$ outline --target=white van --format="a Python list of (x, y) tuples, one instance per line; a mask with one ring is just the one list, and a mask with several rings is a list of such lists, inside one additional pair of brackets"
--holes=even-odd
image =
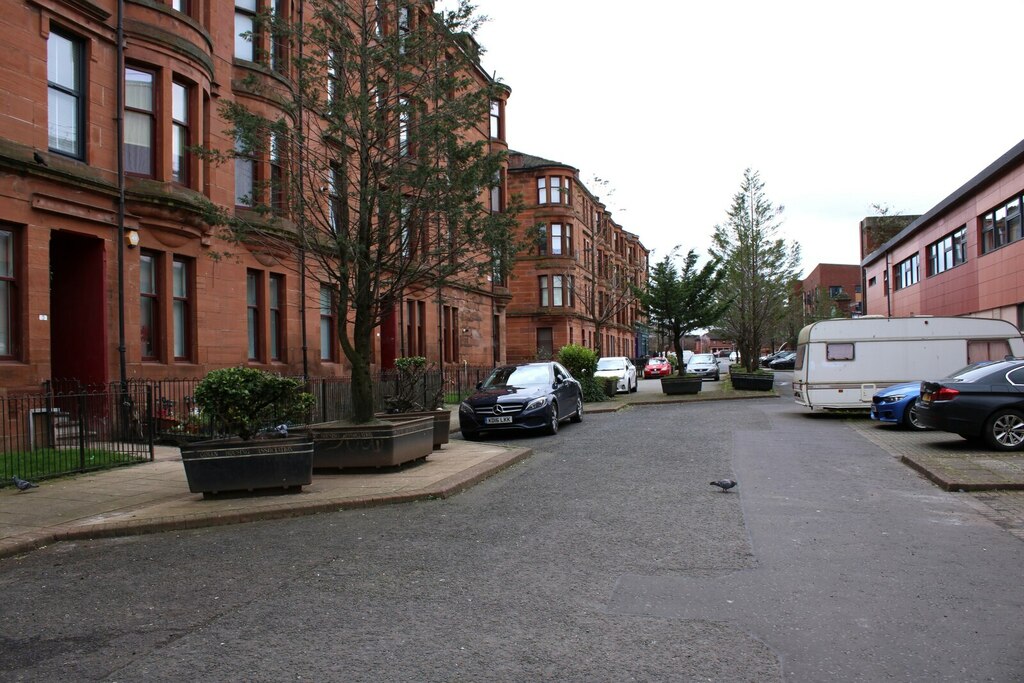
[(999, 360), (1008, 355), (1024, 356), (1024, 340), (1016, 326), (1004, 320), (963, 317), (942, 317), (920, 316), (901, 318), (866, 316), (861, 318), (824, 320), (804, 327), (799, 333), (793, 380), (795, 402), (814, 410), (869, 409), (874, 393), (891, 384), (941, 378), (971, 363), (984, 360)]

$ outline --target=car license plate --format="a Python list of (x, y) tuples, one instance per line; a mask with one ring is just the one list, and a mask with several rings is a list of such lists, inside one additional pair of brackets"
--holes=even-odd
[(484, 419), (485, 424), (510, 424), (512, 421), (512, 416), (496, 416), (494, 417), (488, 417)]

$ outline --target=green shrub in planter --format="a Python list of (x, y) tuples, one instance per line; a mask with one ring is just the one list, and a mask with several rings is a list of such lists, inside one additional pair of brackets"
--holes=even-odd
[(579, 380), (581, 384), (583, 399), (585, 403), (602, 402), (608, 400), (604, 387), (604, 383), (591, 376), (585, 377)]
[(562, 347), (559, 351), (559, 360), (578, 381), (586, 377), (593, 377), (597, 367), (598, 356), (593, 350), (577, 344), (570, 344)]
[(298, 380), (286, 378), (256, 368), (234, 367), (211, 371), (199, 382), (194, 393), (196, 403), (205, 415), (210, 416), (218, 428), (247, 440), (252, 439), (262, 429), (275, 424), (290, 422), (304, 422), (314, 403), (313, 395), (302, 391), (302, 385)]

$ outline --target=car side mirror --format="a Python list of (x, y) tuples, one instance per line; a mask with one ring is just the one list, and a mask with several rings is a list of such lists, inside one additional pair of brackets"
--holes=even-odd
[(476, 383), (476, 388), (477, 390), (481, 390), (483, 386), (483, 382), (481, 381)]

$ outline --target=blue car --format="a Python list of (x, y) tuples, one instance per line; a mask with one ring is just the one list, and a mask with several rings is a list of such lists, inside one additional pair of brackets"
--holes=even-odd
[(873, 396), (870, 417), (875, 420), (902, 425), (910, 429), (922, 430), (929, 429), (919, 422), (917, 415), (916, 402), (920, 395), (921, 382), (909, 382), (891, 386), (879, 391)]

